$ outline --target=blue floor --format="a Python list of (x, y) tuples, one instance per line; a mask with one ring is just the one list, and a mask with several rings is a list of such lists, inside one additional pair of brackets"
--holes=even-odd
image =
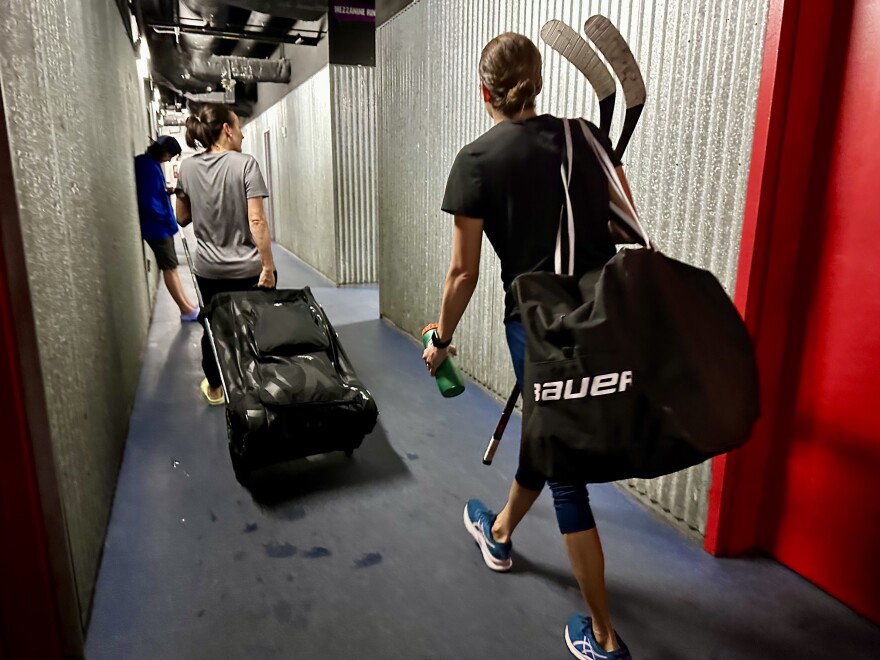
[[(482, 466), (480, 457), (502, 406), (474, 385), (456, 399), (443, 401), (421, 364), (417, 344), (378, 319), (378, 290), (374, 287), (336, 288), (281, 249), (276, 257), (282, 287), (310, 286), (332, 320), (351, 359), (380, 406), (380, 423), (351, 460), (338, 453), (261, 472), (251, 493), (235, 482), (228, 458), (223, 411), (206, 407), (199, 392), (199, 325), (181, 325), (167, 292), (160, 290), (101, 567), (87, 641), (88, 660), (191, 659), (371, 659), (384, 660), (510, 658), (532, 660), (571, 658), (561, 636), (567, 616), (583, 607), (557, 531), (549, 494), (543, 494), (516, 534), (513, 573), (501, 576), (486, 569), (461, 520), (465, 498), (477, 496), (494, 506), (502, 505), (514, 470), (519, 419), (513, 420), (492, 468)], [(880, 630), (796, 575), (770, 560), (717, 560), (611, 485), (590, 489), (605, 548), (613, 620), (637, 659), (843, 658), (855, 660), (880, 657)]]

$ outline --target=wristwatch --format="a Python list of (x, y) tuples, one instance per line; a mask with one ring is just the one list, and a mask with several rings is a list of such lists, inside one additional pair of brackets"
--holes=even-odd
[(434, 347), (440, 349), (444, 349), (450, 346), (452, 340), (451, 336), (448, 341), (441, 341), (438, 332), (435, 330), (432, 336), (431, 341)]

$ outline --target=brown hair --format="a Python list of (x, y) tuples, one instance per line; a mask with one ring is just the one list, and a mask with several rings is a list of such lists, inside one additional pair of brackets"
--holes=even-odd
[(186, 142), (192, 149), (199, 149), (197, 142), (206, 150), (210, 149), (218, 140), (222, 133), (224, 124), (234, 124), (234, 113), (225, 105), (213, 103), (205, 103), (196, 114), (186, 118)]
[(148, 146), (145, 152), (147, 155), (153, 158), (158, 161), (160, 161), (167, 156), (171, 156), (170, 152), (165, 149), (162, 145), (157, 142), (151, 142)]
[(480, 79), (489, 91), (491, 105), (506, 116), (511, 116), (524, 110), (534, 108), (537, 95), (541, 93), (543, 82), (541, 73), (542, 61), (540, 53), (532, 41), (525, 36), (517, 33), (508, 32), (495, 37), (482, 50), (479, 66)]

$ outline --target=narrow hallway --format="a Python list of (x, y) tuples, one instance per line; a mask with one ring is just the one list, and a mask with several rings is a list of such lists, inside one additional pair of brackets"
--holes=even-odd
[[(337, 288), (276, 245), (281, 288), (310, 286), (335, 326), (352, 361), (380, 407), (379, 425), (350, 460), (338, 453), (264, 470), (250, 493), (235, 481), (228, 457), (223, 409), (206, 408), (198, 390), (200, 325), (181, 325), (169, 296), (158, 296), (102, 562), (87, 641), (88, 659), (280, 658), (475, 659), (501, 656), (526, 660), (569, 657), (561, 640), (565, 617), (583, 607), (559, 537), (549, 496), (543, 495), (515, 537), (514, 572), (501, 576), (487, 571), (460, 519), (465, 499), (478, 496), (492, 506), (502, 503), (514, 471), (519, 419), (513, 419), (492, 468), (481, 466), (480, 457), (502, 406), (474, 383), (457, 399), (443, 400), (421, 364), (417, 344), (378, 318), (378, 289), (373, 286)], [(718, 560), (610, 484), (590, 488), (606, 551), (609, 588), (616, 625), (637, 658), (826, 658), (833, 638), (835, 658), (868, 658), (866, 649), (880, 648), (880, 630), (788, 570), (767, 559)]]

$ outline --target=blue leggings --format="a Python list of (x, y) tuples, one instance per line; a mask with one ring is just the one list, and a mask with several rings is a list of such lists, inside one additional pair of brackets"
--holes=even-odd
[[(564, 484), (551, 481), (549, 485), (553, 498), (559, 529), (563, 535), (596, 528), (595, 520), (591, 508), (586, 484)], [(518, 320), (506, 323), (506, 336), (517, 380), (522, 389), (524, 381), (524, 368), (526, 336), (522, 325)], [(528, 472), (521, 465), (517, 471), (515, 478), (519, 485), (529, 490), (539, 491), (543, 488), (545, 481), (540, 475)]]

